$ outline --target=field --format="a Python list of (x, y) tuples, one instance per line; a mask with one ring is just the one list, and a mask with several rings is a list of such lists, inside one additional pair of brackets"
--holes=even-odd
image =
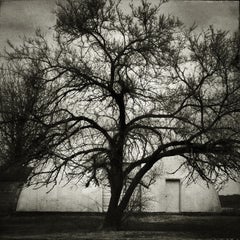
[(223, 215), (190, 215), (144, 214), (131, 216), (124, 224), (120, 232), (107, 232), (99, 231), (99, 226), (103, 218), (103, 214), (58, 213), (20, 213), (12, 216), (0, 216), (0, 239), (28, 239), (41, 240), (54, 239), (62, 240), (67, 239), (71, 240), (80, 239), (85, 239), (89, 240), (94, 239), (110, 240), (119, 239), (123, 240), (128, 239), (154, 240), (189, 239), (240, 239), (240, 215), (234, 215), (229, 216)]

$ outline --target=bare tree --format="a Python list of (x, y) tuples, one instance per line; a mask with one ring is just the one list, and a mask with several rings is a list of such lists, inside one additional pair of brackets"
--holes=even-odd
[[(49, 156), (42, 161), (38, 156), (35, 162), (36, 166), (34, 174), (46, 175), (47, 182), (55, 181), (61, 172), (71, 180), (76, 178), (85, 182), (87, 187), (90, 183), (101, 184), (107, 180), (111, 190), (111, 197), (103, 228), (119, 228), (125, 210), (136, 187), (143, 183), (144, 177), (155, 164), (165, 157), (182, 156), (185, 160), (185, 166), (190, 169), (191, 177), (195, 171), (204, 179), (211, 182), (216, 178), (230, 177), (235, 179), (240, 167), (239, 154), (239, 126), (237, 121), (239, 113), (239, 93), (240, 83), (237, 78), (238, 70), (233, 62), (238, 45), (234, 39), (225, 32), (216, 31), (211, 28), (197, 36), (193, 34), (193, 29), (186, 30), (179, 20), (172, 17), (159, 14), (160, 6), (153, 6), (145, 0), (137, 5), (132, 4), (126, 14), (122, 11), (121, 1), (101, 0), (68, 0), (65, 4), (58, 4), (56, 32), (53, 42), (47, 43), (39, 31), (35, 39), (27, 39), (21, 47), (13, 47), (6, 57), (11, 61), (18, 61), (21, 66), (30, 66), (34, 62), (38, 63), (36, 70), (41, 73), (41, 79), (47, 89), (51, 88), (51, 94), (47, 95), (48, 101), (48, 115), (39, 114), (35, 120), (49, 129), (58, 129)], [(40, 166), (41, 162), (52, 167), (45, 172)]]
[[(48, 104), (50, 100), (49, 94), (51, 90), (50, 88), (46, 89), (45, 84), (42, 80), (42, 74), (39, 68), (38, 62), (33, 61), (27, 65), (20, 65), (18, 60), (13, 60), (1, 67), (0, 72), (0, 83), (1, 87), (0, 92), (0, 166), (0, 173), (6, 175), (16, 174), (20, 176), (21, 172), (29, 174), (29, 172), (24, 170), (32, 161), (48, 159), (51, 154), (51, 150), (54, 146), (55, 142), (57, 130), (53, 128), (49, 129), (44, 123), (43, 119), (51, 121), (48, 117), (49, 111), (49, 106)], [(63, 133), (61, 130), (61, 138)]]

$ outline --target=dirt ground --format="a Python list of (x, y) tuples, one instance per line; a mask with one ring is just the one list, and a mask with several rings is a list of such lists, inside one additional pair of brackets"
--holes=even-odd
[(87, 215), (79, 214), (48, 213), (42, 214), (31, 213), (27, 214), (17, 214), (9, 216), (0, 216), (0, 240), (14, 239), (53, 240), (73, 240), (77, 239), (96, 240), (131, 240), (135, 239), (148, 240), (160, 240), (207, 239), (226, 239), (231, 240), (240, 239), (240, 216), (230, 216), (214, 215), (210, 216), (198, 215), (178, 215), (156, 214), (151, 214), (135, 215), (125, 222), (121, 230), (117, 232), (110, 232), (98, 231), (98, 228), (104, 216), (102, 215), (91, 214)]

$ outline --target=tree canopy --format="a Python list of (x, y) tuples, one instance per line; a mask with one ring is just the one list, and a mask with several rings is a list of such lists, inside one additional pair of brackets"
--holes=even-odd
[[(64, 173), (70, 180), (75, 178), (84, 180), (87, 186), (92, 182), (100, 184), (107, 179), (111, 190), (111, 198), (104, 226), (119, 226), (123, 214), (135, 189), (150, 169), (164, 157), (181, 156), (185, 159), (184, 165), (190, 169), (190, 178), (195, 171), (205, 180), (212, 182), (216, 179), (228, 177), (235, 179), (240, 169), (239, 152), (239, 130), (238, 117), (240, 109), (240, 98), (239, 63), (235, 61), (236, 53), (239, 48), (237, 37), (211, 27), (197, 35), (193, 28), (188, 29), (177, 19), (171, 16), (165, 16), (159, 13), (163, 1), (157, 7), (144, 0), (137, 4), (131, 4), (128, 10), (124, 12), (120, 1), (104, 0), (68, 0), (58, 6), (56, 13), (55, 37), (48, 43), (38, 30), (36, 38), (26, 39), (19, 48), (10, 44), (12, 51), (8, 51), (6, 58), (9, 62), (22, 66), (18, 72), (26, 72), (29, 77), (32, 68), (38, 74), (34, 76), (36, 83), (41, 82), (47, 90), (43, 100), (46, 107), (43, 111), (36, 109), (29, 119), (43, 126), (49, 132), (45, 136), (47, 158), (40, 155), (30, 160), (36, 167), (32, 175), (46, 175), (47, 182), (55, 181), (60, 173)], [(50, 170), (44, 171), (40, 164), (51, 166)], [(127, 186), (123, 195), (123, 185)]]

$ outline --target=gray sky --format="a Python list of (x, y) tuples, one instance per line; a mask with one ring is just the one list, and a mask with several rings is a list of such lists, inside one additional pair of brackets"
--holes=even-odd
[[(18, 36), (34, 34), (34, 29), (40, 27), (46, 32), (55, 22), (55, 18), (53, 12), (55, 5), (55, 0), (0, 0), (0, 49), (2, 49), (6, 42), (6, 39), (10, 39), (14, 42), (18, 42)], [(162, 13), (167, 14), (171, 14), (179, 17), (186, 25), (190, 26), (195, 22), (199, 25), (199, 29), (205, 28), (211, 24), (215, 25), (218, 28), (231, 31), (236, 31), (238, 26), (238, 1), (190, 1), (176, 0), (174, 1), (170, 1), (162, 6)], [(123, 0), (125, 5), (130, 0)], [(159, 0), (150, 0), (150, 2), (156, 2)]]
[(53, 13), (55, 6), (55, 0), (5, 0), (1, 2), (0, 11), (0, 48), (1, 50), (6, 43), (6, 39), (9, 39), (14, 42), (18, 42), (19, 41), (18, 37), (20, 36), (33, 34), (36, 28), (41, 27), (39, 28), (43, 29), (46, 33), (50, 27), (54, 25), (55, 21), (55, 17)]
[(163, 12), (165, 7), (167, 13), (168, 12), (172, 14), (179, 17), (185, 24), (191, 26), (195, 21), (199, 26), (201, 28), (205, 28), (212, 24), (219, 28), (226, 30), (232, 31), (236, 31), (238, 27), (238, 1), (175, 1), (173, 2), (169, 2), (163, 5)]

